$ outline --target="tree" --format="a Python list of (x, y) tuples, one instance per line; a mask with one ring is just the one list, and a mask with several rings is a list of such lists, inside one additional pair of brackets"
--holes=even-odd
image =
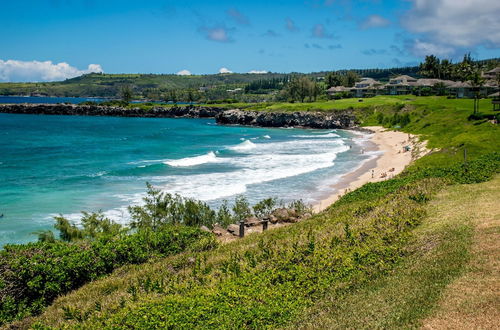
[(348, 71), (345, 77), (343, 86), (346, 87), (353, 87), (360, 79), (360, 75), (353, 71)]
[(248, 202), (244, 195), (240, 195), (235, 198), (235, 202), (232, 209), (233, 211), (235, 220), (240, 221), (244, 220), (250, 216), (252, 215), (252, 214), (249, 203)]
[(169, 97), (171, 101), (175, 104), (176, 104), (178, 100), (177, 98), (177, 94), (175, 90), (171, 90), (169, 93)]
[[(67, 219), (61, 215), (55, 217), (56, 223), (54, 226), (60, 233), (60, 239), (67, 242), (75, 241), (85, 239), (92, 240), (101, 237), (114, 237), (123, 231), (123, 227), (120, 225), (105, 217), (102, 212), (92, 213), (86, 212), (82, 212), (81, 223), (82, 221), (82, 227), (80, 228), (73, 224)], [(50, 234), (46, 233), (39, 233), (39, 240), (44, 241), (50, 241), (51, 239)]]
[(419, 65), (420, 72), (421, 75), (430, 78), (436, 78), (440, 79), (441, 78), (441, 74), (440, 61), (435, 55), (428, 55), (425, 57), (425, 61)]
[(433, 87), (437, 95), (441, 96), (446, 95), (447, 91), (446, 86), (443, 82), (439, 82), (435, 84), (434, 85)]
[(476, 66), (473, 61), (471, 57), (470, 53), (466, 54), (465, 53), (463, 60), (458, 64), (457, 65), (455, 69), (455, 78), (462, 81), (466, 81), (472, 79), (470, 78), (474, 76), (476, 70)]
[(452, 61), (451, 61), (447, 59), (443, 59), (442, 61), (441, 59), (441, 73), (442, 79), (450, 80), (453, 78), (454, 72), (454, 67)]
[(188, 102), (191, 104), (192, 102), (193, 104), (194, 98), (193, 92), (192, 90), (188, 90), (187, 95)]
[(474, 102), (473, 113), (475, 116), (478, 112), (479, 106), (479, 97), (480, 91), (484, 84), (485, 80), (482, 76), (481, 72), (480, 70), (476, 70), (469, 76), (469, 81), (471, 85), (474, 92)]
[(334, 72), (330, 72), (326, 75), (325, 79), (325, 83), (326, 81), (327, 88), (340, 86), (343, 85), (344, 81), (343, 77), (341, 75)]
[(289, 96), (293, 101), (298, 100), (303, 103), (307, 96), (312, 96), (315, 90), (314, 87), (315, 83), (305, 76), (300, 76), (302, 77), (295, 78), (288, 84), (287, 88), (287, 92)]
[(130, 86), (126, 85), (122, 87), (120, 91), (120, 96), (123, 101), (129, 104), (132, 99), (133, 95)]

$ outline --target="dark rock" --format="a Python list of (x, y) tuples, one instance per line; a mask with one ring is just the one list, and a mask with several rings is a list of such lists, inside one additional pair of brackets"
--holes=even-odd
[(33, 114), (56, 115), (114, 116), (125, 117), (151, 117), (174, 118), (178, 117), (197, 118), (215, 118), (217, 123), (259, 126), (268, 127), (297, 127), (326, 129), (345, 128), (352, 128), (356, 126), (355, 117), (351, 110), (339, 110), (328, 112), (268, 112), (248, 111), (236, 109), (227, 111), (223, 108), (199, 106), (198, 105), (163, 107), (159, 106), (148, 109), (138, 108), (126, 108), (115, 106), (60, 104), (5, 104), (0, 106), (0, 113)]
[(226, 229), (225, 229), (221, 226), (217, 224), (216, 223), (213, 227), (212, 233), (213, 233), (217, 236), (221, 236), (226, 233), (227, 233)]
[(257, 217), (253, 217), (253, 216), (246, 219), (245, 220), (245, 225), (250, 227), (251, 226), (257, 226), (261, 224), (261, 222)]
[(278, 222), (285, 222), (289, 217), (289, 213), (287, 209), (285, 208), (281, 208), (275, 210), (272, 215), (276, 218)]
[(215, 117), (218, 124), (232, 124), (271, 127), (298, 127), (323, 129), (350, 128), (356, 126), (355, 116), (351, 110), (339, 110), (328, 112), (263, 112), (234, 109), (218, 112)]
[(235, 224), (231, 224), (227, 227), (227, 231), (233, 234), (234, 235), (239, 235), (239, 225)]
[(55, 115), (75, 115), (98, 116), (140, 117), (154, 117), (173, 118), (177, 117), (200, 118), (204, 118), (215, 117), (216, 114), (224, 110), (223, 108), (196, 106), (192, 105), (188, 106), (159, 107), (154, 107), (149, 109), (135, 108), (127, 108), (112, 106), (88, 105), (64, 104), (6, 104), (0, 106), (0, 113), (34, 114)]

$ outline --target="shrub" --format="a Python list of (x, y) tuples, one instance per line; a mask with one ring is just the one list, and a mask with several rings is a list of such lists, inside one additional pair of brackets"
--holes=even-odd
[(76, 243), (71, 243), (60, 241), (31, 243), (24, 245), (7, 245), (0, 254), (0, 324), (39, 313), (59, 295), (66, 293), (102, 276), (125, 264), (135, 264), (142, 263), (154, 256), (165, 256), (175, 254), (189, 249), (204, 250), (214, 247), (216, 243), (215, 239), (211, 233), (204, 232), (196, 228), (176, 225), (163, 226), (159, 231), (142, 231), (127, 235), (119, 235), (113, 238), (99, 237), (94, 241), (83, 240)]

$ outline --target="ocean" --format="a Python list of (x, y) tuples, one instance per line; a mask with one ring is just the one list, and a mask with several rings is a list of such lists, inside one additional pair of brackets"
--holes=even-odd
[(36, 240), (35, 231), (52, 229), (55, 215), (62, 214), (78, 224), (81, 211), (102, 211), (116, 222), (125, 223), (129, 221), (127, 206), (140, 204), (146, 190), (146, 182), (169, 192), (205, 201), (215, 208), (225, 199), (233, 201), (236, 195), (244, 194), (252, 204), (266, 197), (277, 197), (285, 202), (300, 198), (308, 203), (316, 203), (331, 192), (331, 186), (344, 174), (353, 170), (375, 155), (361, 152), (367, 137), (359, 133), (341, 130), (317, 130), (266, 128), (217, 125), (213, 119), (126, 118), (118, 117), (50, 116), (39, 115), (0, 114), (0, 215), (0, 247), (9, 243), (22, 243)]

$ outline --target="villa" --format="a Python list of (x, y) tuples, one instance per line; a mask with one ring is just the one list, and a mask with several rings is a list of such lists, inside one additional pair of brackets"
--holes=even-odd
[(350, 90), (354, 93), (355, 97), (368, 97), (377, 95), (382, 93), (378, 92), (383, 90), (380, 88), (384, 85), (380, 82), (371, 78), (362, 78), (361, 81), (357, 82), (353, 88)]
[(329, 88), (326, 92), (331, 96), (346, 92), (352, 93), (354, 97), (370, 97), (378, 95), (405, 95), (409, 94), (422, 95), (426, 95), (423, 93), (436, 92), (440, 92), (444, 95), (450, 95), (459, 98), (470, 97), (474, 97), (475, 93), (485, 96), (494, 93), (499, 90), (498, 81), (500, 74), (500, 66), (494, 69), (483, 73), (482, 75), (485, 80), (481, 88), (474, 87), (468, 82), (446, 80), (429, 78), (416, 78), (406, 75), (402, 75), (391, 78), (387, 84), (384, 84), (379, 81), (367, 77), (363, 78), (352, 87), (337, 86)]

